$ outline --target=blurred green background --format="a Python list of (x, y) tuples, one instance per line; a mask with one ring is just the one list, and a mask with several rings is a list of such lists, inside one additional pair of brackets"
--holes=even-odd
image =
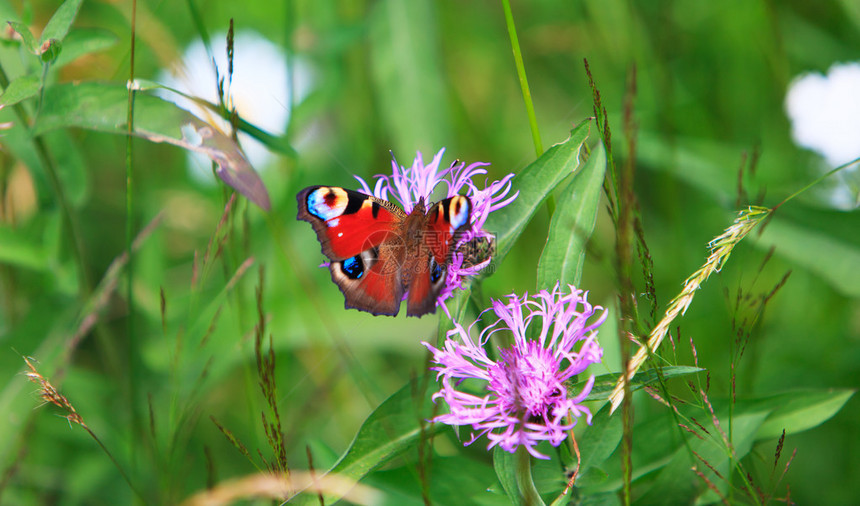
[[(126, 138), (87, 130), (54, 131), (49, 140), (79, 233), (88, 282), (79, 276), (51, 186), (22, 158), (23, 126), (10, 108), (0, 111), (0, 120), (18, 123), (0, 138), (0, 187), (3, 191), (0, 290), (0, 502), (11, 504), (113, 504), (133, 497), (113, 465), (86, 434), (43, 406), (24, 374), (22, 356), (35, 357), (40, 373), (64, 377), (60, 387), (87, 423), (138, 481), (160, 491), (159, 500), (175, 502), (206, 486), (208, 475), (222, 479), (255, 471), (209, 420), (213, 417), (250, 448), (267, 454), (254, 359), (255, 289), (263, 276), (263, 308), (276, 353), (279, 406), (292, 466), (307, 469), (306, 447), (313, 450), (315, 468), (325, 468), (342, 452), (372, 409), (426, 366), (422, 340), (435, 340), (438, 318), (377, 317), (342, 309), (343, 298), (319, 264), (323, 259), (311, 228), (296, 221), (295, 193), (312, 183), (356, 187), (353, 177), (390, 172), (390, 153), (406, 166), (420, 150), (426, 159), (446, 147), (443, 163), (489, 161), (493, 180), (533, 162), (535, 153), (500, 3), (415, 0), (239, 2), (138, 2), (135, 76), (155, 80), (178, 61), (201, 30), (222, 35), (232, 17), (237, 33), (252, 30), (281, 48), (294, 80), (306, 83), (281, 130), (298, 155), (276, 155), (258, 167), (273, 202), (270, 216), (240, 197), (218, 260), (198, 268), (223, 213), (226, 190), (209, 175), (192, 177), (184, 150), (133, 139), (134, 223), (138, 230), (160, 213), (162, 222), (135, 256), (133, 318), (130, 325), (125, 275), (119, 277), (93, 330), (73, 339), (93, 303), (83, 286), (95, 286), (126, 246)], [(784, 107), (785, 93), (794, 76), (860, 57), (860, 9), (854, 1), (648, 2), (531, 0), (512, 4), (544, 149), (565, 139), (572, 126), (593, 115), (592, 97), (582, 60), (586, 57), (608, 113), (616, 163), (628, 160), (622, 112), (630, 99), (636, 123), (635, 190), (654, 267), (657, 317), (707, 255), (706, 244), (730, 224), (736, 210), (754, 202), (772, 206), (822, 174), (822, 158), (793, 144)], [(722, 272), (709, 280), (680, 324), (679, 363), (690, 363), (689, 338), (695, 341), (700, 365), (710, 370), (711, 396), (728, 396), (731, 374), (730, 343), (740, 337), (745, 349), (735, 371), (738, 398), (805, 388), (857, 388), (860, 368), (860, 213), (833, 208), (824, 191), (812, 190), (781, 208), (768, 230), (741, 243)], [(786, 438), (785, 447), (798, 451), (785, 480), (798, 504), (847, 504), (860, 497), (860, 401), (854, 398), (826, 425)], [(50, 71), (49, 82), (96, 81), (125, 82), (130, 70), (130, 2), (84, 2), (71, 33), (98, 33), (103, 46)], [(550, 218), (542, 211), (483, 289), (485, 298), (536, 290), (535, 273)], [(602, 215), (589, 248), (582, 285), (595, 303), (614, 305), (613, 227)], [(40, 33), (57, 3), (2, 1), (2, 13)], [(11, 79), (27, 70), (26, 56), (5, 31), (0, 64)], [(792, 276), (760, 314), (752, 301), (769, 291), (789, 270)], [(251, 80), (265, 84), (276, 62), (259, 62)], [(153, 443), (136, 445), (135, 423), (152, 428)], [(254, 262), (231, 290), (224, 287), (247, 258)], [(636, 416), (664, 408), (642, 395)], [(752, 454), (763, 462), (772, 459), (774, 440)], [(608, 353), (602, 373), (620, 370), (617, 354)], [(738, 169), (744, 165), (744, 196), (738, 197)], [(466, 450), (483, 459), (481, 441)], [(647, 298), (639, 297), (640, 313), (651, 311)], [(635, 66), (636, 93), (628, 85)], [(611, 333), (604, 346), (618, 348)]]

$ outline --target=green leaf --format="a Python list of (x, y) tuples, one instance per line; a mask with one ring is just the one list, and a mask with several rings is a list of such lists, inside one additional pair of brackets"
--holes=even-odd
[(70, 32), (66, 37), (63, 43), (63, 50), (56, 62), (54, 66), (61, 67), (70, 63), (83, 56), (107, 49), (115, 45), (118, 40), (115, 34), (108, 31), (100, 29), (77, 29)]
[[(329, 470), (328, 474), (335, 474), (341, 477), (358, 481), (378, 467), (400, 454), (414, 447), (422, 438), (426, 438), (444, 428), (444, 424), (435, 424), (425, 421), (433, 417), (433, 408), (430, 378), (425, 376), (410, 382), (386, 400), (369, 416), (361, 427), (352, 443), (337, 464)], [(308, 504), (318, 502), (315, 495), (297, 498)], [(327, 505), (333, 503), (340, 498), (327, 493), (324, 498)]]
[(830, 235), (826, 235), (814, 229), (796, 225), (777, 217), (766, 226), (756, 244), (766, 250), (772, 246), (776, 247), (776, 253), (801, 265), (820, 276), (843, 294), (850, 297), (860, 297), (860, 248)]
[[(286, 136), (276, 136), (269, 133), (240, 117), (238, 122), (237, 129), (242, 132), (246, 133), (263, 144), (272, 151), (297, 159), (298, 154), (289, 142)], [(211, 111), (214, 115), (224, 117), (223, 111), (213, 104), (207, 101), (147, 79), (136, 79), (135, 81), (140, 91), (164, 90), (182, 97), (193, 102), (201, 109)]]
[(588, 134), (589, 126), (587, 120), (574, 128), (567, 140), (553, 146), (531, 164), (513, 178), (512, 182), (514, 190), (519, 192), (518, 196), (511, 204), (493, 213), (488, 217), (484, 229), (496, 235), (496, 252), (494, 256), (494, 263), (500, 263), (509, 251), (539, 207), (558, 184), (578, 167), (580, 149)]
[[(154, 142), (165, 142), (206, 155), (218, 164), (217, 174), (227, 184), (265, 210), (270, 208), (269, 196), (261, 180), (248, 162), (240, 148), (230, 137), (168, 101), (140, 92), (135, 95), (134, 106), (134, 134)], [(34, 136), (58, 128), (77, 127), (117, 134), (127, 135), (127, 121), (128, 93), (125, 86), (95, 83), (63, 84), (46, 88), (44, 92), (42, 111), (34, 128)]]
[[(687, 449), (687, 444), (725, 477), (729, 469), (729, 453), (718, 431), (710, 423), (706, 423), (710, 434), (703, 434), (704, 440), (695, 437), (677, 426), (673, 417), (668, 412), (639, 423), (634, 428), (633, 481), (653, 479), (649, 492), (640, 499), (643, 504), (690, 502), (706, 488), (700, 478), (689, 470), (694, 463), (721, 491), (725, 490), (722, 480), (718, 478)], [(792, 392), (735, 402), (731, 425), (732, 443), (736, 459), (742, 459), (749, 453), (755, 441), (778, 437), (784, 427), (787, 433), (796, 433), (816, 426), (833, 416), (853, 394), (855, 390), (821, 390)], [(621, 473), (617, 449), (611, 457), (602, 459), (611, 479), (604, 481), (595, 480), (583, 483), (588, 493), (618, 490), (621, 486)], [(705, 407), (690, 405), (679, 405), (681, 423), (693, 416), (701, 421), (710, 420), (711, 414)], [(710, 399), (724, 433), (728, 430), (728, 401), (721, 399)], [(589, 466), (598, 466), (605, 452), (599, 445), (588, 442), (599, 455), (589, 461)], [(594, 439), (602, 435), (598, 432)]]
[[(617, 448), (623, 434), (622, 416), (610, 416), (611, 405), (607, 402), (593, 418), (591, 425), (587, 428), (582, 436), (577, 439), (582, 459), (580, 472), (584, 473), (582, 478), (578, 479), (577, 484), (582, 487), (590, 484), (586, 479), (588, 470), (601, 465)], [(605, 481), (605, 472), (601, 477), (600, 481)]]
[(0, 106), (5, 106), (12, 105), (32, 97), (38, 95), (41, 85), (41, 81), (37, 76), (29, 75), (24, 75), (13, 80), (0, 96)]
[(578, 504), (578, 506), (620, 506), (622, 503), (617, 493), (597, 493), (595, 494), (588, 494), (584, 496)]
[(793, 434), (813, 428), (828, 420), (838, 413), (856, 391), (852, 389), (835, 389), (823, 391), (806, 391), (785, 393), (761, 400), (748, 407), (745, 402), (738, 405), (742, 409), (754, 409), (755, 405), (770, 406), (775, 408), (756, 434), (757, 439), (779, 438), (784, 428), (787, 434)]
[(404, 496), (416, 504), (423, 504), (421, 480), (425, 480), (429, 486), (427, 492), (432, 504), (444, 505), (451, 504), (509, 505), (507, 498), (499, 492), (493, 493), (487, 489), (498, 488), (497, 480), (492, 468), (487, 463), (473, 460), (462, 455), (451, 457), (443, 457), (435, 456), (424, 470), (426, 474), (422, 478), (416, 474), (416, 464), (411, 463), (394, 469), (374, 472), (365, 483), (380, 490)]
[[(611, 373), (595, 377), (595, 381), (591, 391), (585, 400), (589, 401), (606, 400), (614, 388), (621, 373)], [(640, 372), (635, 375), (630, 383), (630, 387), (631, 391), (635, 391), (657, 381), (661, 377), (656, 369), (649, 369)], [(663, 379), (667, 380), (678, 377), (694, 374), (705, 371), (705, 369), (688, 366), (667, 366), (660, 369)], [(586, 384), (587, 380), (581, 380), (570, 388), (574, 391), (579, 391)]]
[(0, 264), (7, 264), (15, 267), (42, 270), (47, 269), (48, 263), (44, 247), (32, 238), (30, 234), (27, 234), (17, 229), (5, 226), (0, 226)]
[(560, 192), (557, 207), (551, 221), (547, 241), (538, 265), (537, 289), (551, 288), (560, 282), (562, 286), (569, 284), (578, 286), (585, 257), (585, 247), (594, 229), (601, 195), (606, 163), (606, 155), (603, 145), (599, 143), (583, 167), (575, 173), (569, 184)]
[[(723, 442), (715, 434), (715, 428), (711, 437), (707, 437), (703, 440), (688, 435), (688, 445), (699, 457), (692, 454), (685, 445), (677, 448), (668, 464), (662, 469), (646, 494), (637, 500), (637, 504), (692, 504), (694, 498), (707, 489), (702, 479), (690, 469), (694, 466), (702, 473), (726, 495), (728, 483), (715, 474), (712, 469), (716, 469), (722, 476), (730, 476), (730, 453)], [(752, 447), (757, 430), (768, 415), (768, 411), (736, 413), (732, 420), (732, 444), (736, 457), (740, 459), (747, 455)], [(708, 464), (703, 463), (700, 458)]]
[(60, 42), (64, 39), (76, 17), (81, 4), (83, 0), (66, 0), (55, 12), (43, 30), (41, 38), (42, 44), (52, 39)]
[(511, 504), (522, 504), (522, 498), (517, 485), (516, 472), (516, 459), (515, 455), (501, 449), (500, 447), (496, 446), (493, 451), (493, 461), (494, 469), (503, 489), (508, 497)]
[(38, 54), (39, 45), (27, 26), (22, 23), (14, 21), (7, 21), (11, 28), (20, 35), (27, 51), (35, 55)]

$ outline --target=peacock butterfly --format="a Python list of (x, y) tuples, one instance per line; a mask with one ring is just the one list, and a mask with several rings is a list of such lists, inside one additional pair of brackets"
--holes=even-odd
[(434, 312), (437, 298), (444, 285), (455, 244), (463, 232), (469, 229), (472, 206), (470, 199), (461, 195), (448, 198), (434, 204), (428, 210), (422, 197), (409, 214), (393, 203), (379, 198), (339, 187), (311, 186), (298, 193), (298, 219), (311, 223), (321, 245), (322, 253), (328, 258), (332, 280), (344, 294), (346, 308), (353, 308), (377, 315), (396, 315), (406, 294), (408, 316), (419, 316)]

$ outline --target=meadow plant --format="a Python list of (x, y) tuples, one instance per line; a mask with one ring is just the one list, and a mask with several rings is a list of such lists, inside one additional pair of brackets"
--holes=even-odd
[[(858, 63), (835, 63), (853, 47), (844, 2), (826, 0), (814, 10), (787, 3), (725, 7), (686, 0), (664, 7), (593, 3), (585, 9), (532, 2), (527, 5), (381, 1), (334, 7), (318, 3), (243, 3), (240, 31), (222, 16), (236, 6), (132, 2), (127, 13), (67, 0), (0, 7), (5, 29), (0, 54), (0, 346), (0, 504), (222, 504), (255, 498), (293, 504), (498, 504), (795, 504), (851, 504), (859, 495), (860, 453), (850, 451), (860, 410), (854, 397), (860, 347), (852, 337), (860, 293), (857, 198)], [(391, 319), (341, 309), (341, 296), (319, 269), (319, 244), (296, 216), (295, 195), (307, 185), (350, 185), (353, 176), (362, 192), (411, 210), (457, 195), (469, 197), (470, 224), (459, 223), (443, 286), (436, 278), (438, 317)], [(218, 186), (196, 183), (185, 167), (191, 151), (214, 163)], [(809, 190), (823, 180), (841, 187), (840, 199), (820, 200)], [(350, 193), (369, 220), (381, 203)], [(398, 164), (393, 153), (417, 153), (409, 165)], [(188, 75), (176, 81), (172, 72), (184, 60)], [(527, 25), (520, 39), (513, 21)], [(540, 137), (558, 140), (545, 150)]]

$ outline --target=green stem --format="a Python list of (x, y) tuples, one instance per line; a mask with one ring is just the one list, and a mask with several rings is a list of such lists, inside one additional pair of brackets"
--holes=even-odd
[(143, 503), (147, 502), (141, 491), (136, 488), (123, 468), (108, 449), (88, 426), (81, 424), (85, 431), (86, 430), (112, 462), (131, 489)]
[[(543, 153), (543, 148), (527, 78), (509, 0), (502, 0), (503, 8), (518, 76), (528, 117), (531, 132), (535, 149), (536, 157), (540, 157)], [(554, 214), (555, 206), (554, 198), (551, 194), (546, 201), (547, 209), (550, 216)]]
[(774, 207), (773, 210), (775, 210), (782, 205), (796, 197), (810, 188), (821, 182), (821, 181), (842, 170), (852, 165), (860, 163), (860, 157), (833, 169), (816, 179), (786, 198)]
[[(55, 195), (60, 208), (64, 231), (67, 235), (78, 270), (80, 295), (82, 300), (86, 300), (91, 292), (91, 285), (83, 254), (83, 245), (69, 204), (46, 145), (42, 136), (33, 136), (34, 150), (46, 175), (50, 186)], [(19, 101), (13, 108), (22, 125), (28, 125), (32, 123), (26, 110)], [(4, 69), (0, 65), (0, 86), (5, 90), (10, 83)], [(45, 76), (43, 75), (43, 86)]]
[(138, 396), (137, 385), (137, 345), (135, 336), (134, 301), (133, 293), (134, 281), (134, 268), (135, 264), (133, 254), (134, 225), (133, 184), (133, 155), (134, 105), (135, 91), (133, 86), (135, 73), (135, 48), (136, 6), (137, 0), (132, 0), (132, 9), (130, 51), (130, 66), (127, 109), (126, 195), (126, 243), (127, 265), (127, 280), (126, 295), (128, 312), (126, 321), (127, 325), (128, 353), (127, 357), (128, 371), (129, 410), (132, 420), (132, 430), (129, 435), (130, 439), (129, 444), (132, 466), (135, 470), (136, 458), (136, 452), (143, 430), (137, 400)]
[(543, 149), (528, 83), (525, 70), (509, 0), (502, 0), (506, 23), (511, 43), (513, 54), (523, 96), (529, 119), (530, 126), (537, 158), (543, 153)]
[(531, 457), (526, 448), (522, 446), (517, 449), (516, 456), (516, 476), (518, 487), (522, 495), (523, 504), (528, 506), (544, 504), (534, 484), (531, 469)]

